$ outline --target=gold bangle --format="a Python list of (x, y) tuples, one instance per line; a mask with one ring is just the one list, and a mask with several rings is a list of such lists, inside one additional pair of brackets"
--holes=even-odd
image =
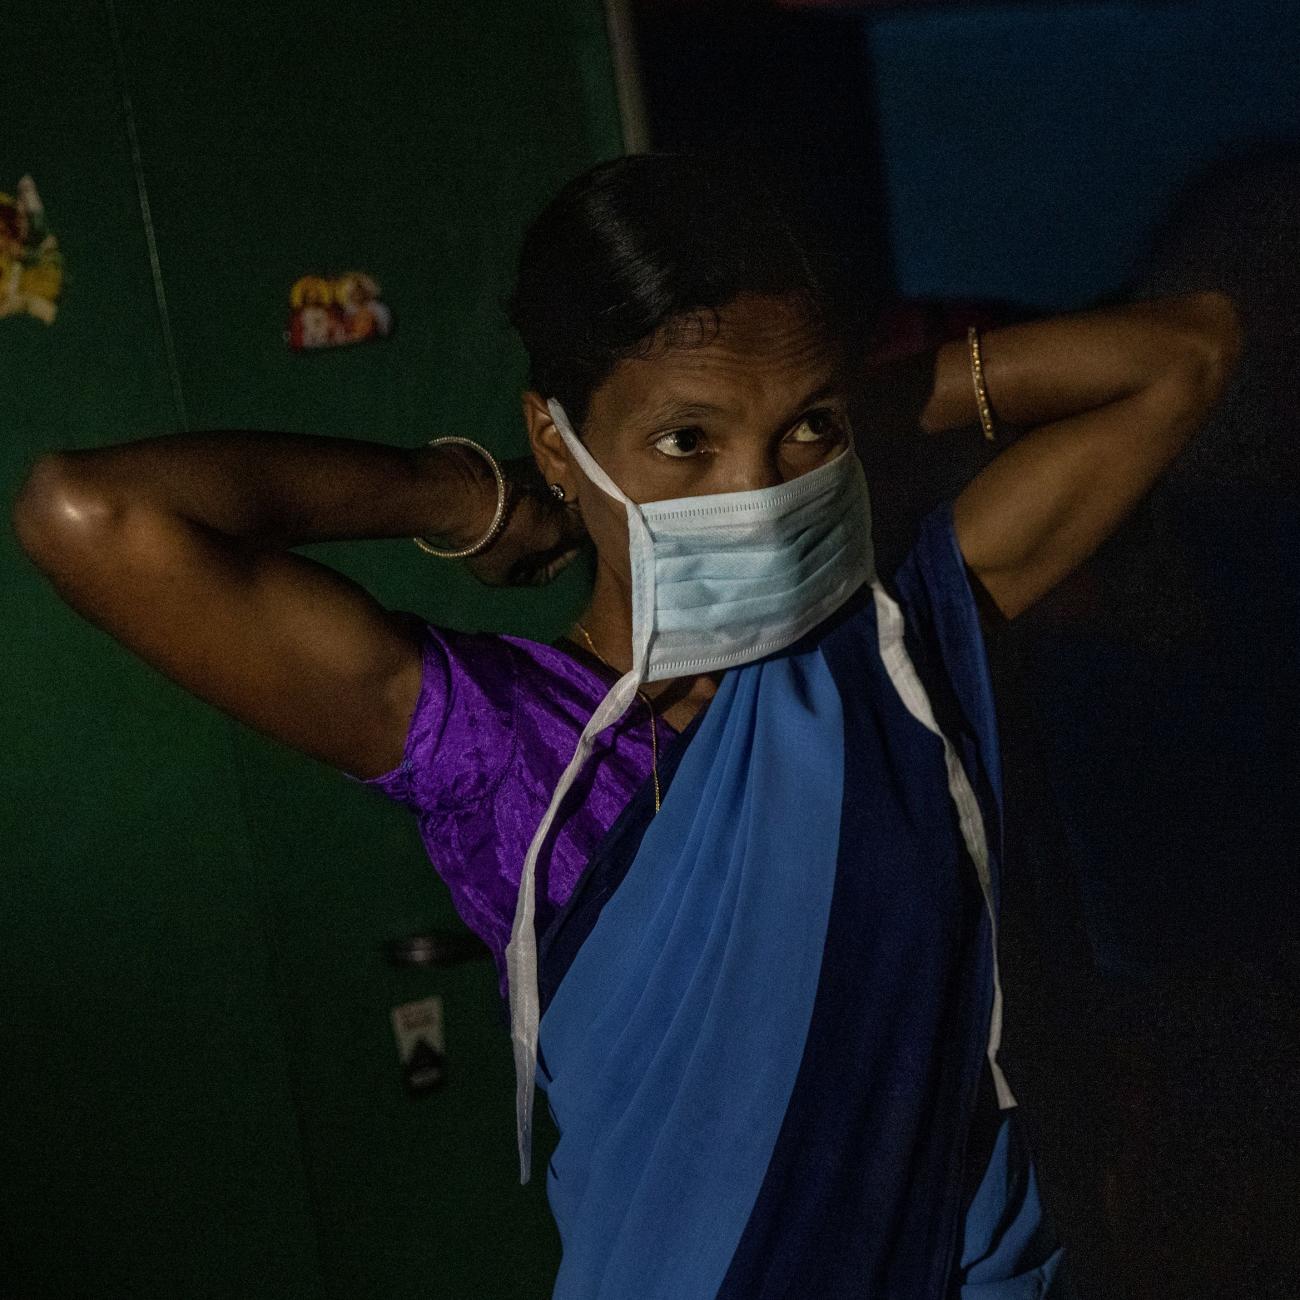
[(461, 444), (473, 448), (484, 456), (490, 464), (496, 481), (497, 495), (496, 510), (488, 530), (479, 541), (465, 548), (449, 551), (433, 547), (421, 537), (417, 536), (411, 539), (425, 552), (437, 558), (446, 559), (462, 559), (481, 553), (495, 540), (505, 519), (507, 496), (505, 480), (498, 463), (489, 451), (478, 443), (464, 437), (448, 436), (431, 440), (427, 445), (434, 447), (446, 444)]
[(970, 352), (971, 371), (979, 416), (985, 439), (991, 442), (996, 441), (995, 427), (984, 380), (977, 328), (972, 325), (966, 330)]

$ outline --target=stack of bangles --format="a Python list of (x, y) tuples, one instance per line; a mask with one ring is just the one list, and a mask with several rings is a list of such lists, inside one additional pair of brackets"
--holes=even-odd
[(496, 482), (497, 498), (496, 509), (492, 520), (484, 536), (470, 546), (456, 550), (437, 549), (418, 535), (412, 539), (425, 552), (437, 558), (448, 559), (465, 559), (481, 553), (495, 541), (503, 526), (506, 514), (507, 492), (505, 479), (497, 461), (487, 449), (474, 441), (462, 437), (448, 436), (430, 440), (428, 445), (461, 444), (472, 448), (485, 457), (491, 467)]
[[(419, 535), (411, 539), (425, 552), (437, 558), (448, 559), (462, 559), (472, 557), (486, 550), (497, 539), (505, 520), (507, 501), (507, 491), (504, 477), (497, 461), (486, 448), (468, 438), (449, 436), (430, 440), (428, 446), (459, 444), (473, 448), (487, 460), (494, 475), (497, 491), (497, 505), (492, 521), (483, 537), (468, 547), (455, 550), (447, 550), (434, 547)], [(997, 441), (995, 425), (984, 380), (977, 327), (970, 325), (967, 330), (971, 372), (980, 422), (985, 440), (991, 442)]]

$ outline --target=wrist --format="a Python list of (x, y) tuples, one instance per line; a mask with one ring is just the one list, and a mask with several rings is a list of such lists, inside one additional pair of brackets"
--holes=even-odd
[(486, 534), (496, 513), (498, 498), (496, 480), (487, 461), (480, 453), (462, 444), (444, 444), (436, 447), (425, 446), (416, 452), (418, 471), (424, 482), (428, 509), (419, 534), (444, 549), (459, 549), (475, 544)]
[[(948, 340), (924, 352), (926, 396), (915, 423), (922, 434), (932, 436), (972, 428), (980, 429), (980, 415), (972, 378), (970, 349), (968, 339), (964, 336), (959, 339)], [(980, 342), (984, 355), (984, 375), (986, 391), (989, 387), (986, 342), (988, 335), (981, 331)]]

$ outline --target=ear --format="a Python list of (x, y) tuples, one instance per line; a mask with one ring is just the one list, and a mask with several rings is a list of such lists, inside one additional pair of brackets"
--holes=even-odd
[(544, 398), (533, 389), (522, 393), (522, 408), (533, 456), (548, 486), (559, 483), (565, 490), (564, 504), (572, 506), (576, 503), (581, 476), (572, 465), (567, 447), (553, 421)]

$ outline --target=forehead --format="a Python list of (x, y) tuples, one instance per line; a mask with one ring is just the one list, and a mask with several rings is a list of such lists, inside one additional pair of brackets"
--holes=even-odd
[(688, 316), (657, 332), (649, 355), (624, 358), (592, 395), (589, 411), (593, 426), (648, 423), (696, 414), (745, 422), (781, 416), (804, 395), (838, 379), (842, 361), (841, 348), (791, 299), (745, 294), (719, 309), (716, 326), (709, 312)]

